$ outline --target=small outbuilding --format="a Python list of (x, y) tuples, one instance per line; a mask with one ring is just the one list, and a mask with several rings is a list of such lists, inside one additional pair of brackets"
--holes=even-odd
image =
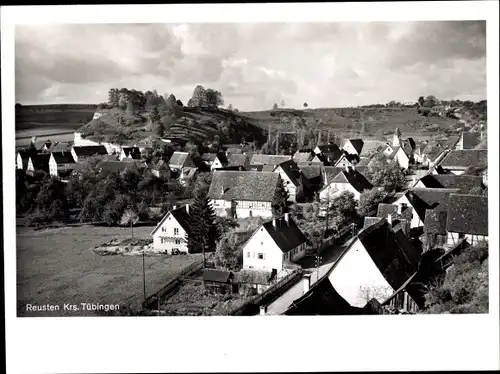
[(220, 270), (210, 269), (205, 269), (203, 273), (203, 282), (205, 289), (211, 291), (215, 293), (230, 293), (237, 292), (237, 284), (233, 282), (234, 278), (234, 274), (232, 272)]

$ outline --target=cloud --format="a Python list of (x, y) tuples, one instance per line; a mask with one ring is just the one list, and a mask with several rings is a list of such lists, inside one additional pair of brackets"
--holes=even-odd
[(430, 93), (442, 99), (466, 97), (474, 101), (486, 98), (485, 21), (448, 21), (443, 22), (302, 23), (194, 24), (92, 24), (26, 25), (16, 27), (16, 100), (24, 104), (64, 102), (97, 103), (106, 101), (109, 88), (133, 88), (145, 91), (155, 89), (160, 93), (168, 92), (187, 102), (197, 84), (222, 91), (226, 103), (243, 110), (269, 109), (274, 103), (283, 100), (291, 107), (301, 107), (305, 100), (312, 107), (383, 103), (391, 100), (408, 101)]

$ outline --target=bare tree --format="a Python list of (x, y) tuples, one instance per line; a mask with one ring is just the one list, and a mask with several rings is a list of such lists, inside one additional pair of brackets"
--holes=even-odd
[(130, 209), (125, 210), (121, 218), (120, 224), (124, 226), (126, 226), (130, 225), (132, 232), (132, 239), (134, 238), (133, 231), (133, 225), (137, 223), (139, 220), (137, 213), (133, 210), (129, 208)]

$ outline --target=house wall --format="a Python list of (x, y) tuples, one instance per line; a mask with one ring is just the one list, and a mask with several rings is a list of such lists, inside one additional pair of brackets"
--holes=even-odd
[(218, 169), (224, 167), (218, 158), (215, 158), (215, 159), (210, 168), (213, 172), (214, 169)]
[(466, 239), (468, 243), (474, 246), (484, 241), (488, 242), (488, 236), (477, 235), (469, 234), (464, 234), (463, 237), (460, 237), (460, 234), (455, 232), (448, 232), (447, 241), (447, 245), (452, 245), (458, 243), (462, 238)]
[(330, 199), (330, 202), (334, 198), (340, 195), (342, 192), (346, 191), (353, 192), (355, 200), (359, 201), (361, 195), (351, 184), (347, 183), (331, 183), (325, 188), (320, 192), (319, 196), (321, 200), (325, 200)]
[(21, 169), (22, 171), (23, 167), (23, 163), (22, 158), (19, 152), (17, 155), (16, 161), (16, 165), (17, 169)]
[(27, 167), (27, 171), (34, 171), (34, 168), (33, 163), (31, 158), (30, 156)]
[[(414, 208), (412, 212), (411, 228), (416, 228), (424, 226), (424, 224), (416, 212)], [(403, 195), (397, 200), (393, 203), (393, 205), (400, 206), (405, 203), (407, 207), (413, 207), (405, 195)]]
[(388, 147), (383, 151), (384, 155), (388, 156), (392, 153), (394, 149), (390, 146), (386, 146)]
[(342, 156), (337, 162), (335, 165), (337, 167), (339, 167), (352, 166), (351, 162), (348, 161), (345, 157), (346, 156)]
[(401, 141), (400, 137), (395, 134), (393, 136), (392, 142), (392, 146), (394, 147), (401, 146)]
[(101, 144), (104, 145), (108, 154), (110, 155), (113, 154), (119, 154), (121, 151), (122, 150), (120, 146), (112, 143), (104, 142)]
[(368, 301), (365, 297), (363, 290), (367, 288), (377, 291), (372, 296), (381, 303), (393, 294), (394, 290), (385, 279), (371, 258), (361, 242), (357, 238), (330, 274), (329, 279), (333, 286), (342, 297), (353, 306), (358, 307), (364, 307)]
[(409, 165), (409, 161), (408, 157), (401, 148), (400, 148), (396, 154), (394, 159), (397, 161), (401, 168), (408, 169)]
[(354, 154), (358, 155), (358, 153), (354, 147), (351, 143), (352, 142), (348, 141), (344, 144), (343, 148), (346, 152), (350, 154)]
[[(274, 267), (278, 272), (283, 269), (283, 253), (279, 248), (266, 230), (261, 227), (260, 226), (244, 247), (243, 250), (243, 269), (252, 270), (271, 271)], [(260, 259), (258, 254), (262, 254), (264, 258)]]
[(77, 155), (75, 151), (74, 152), (74, 148), (72, 148), (71, 151), (71, 153), (75, 162), (79, 162), (79, 160)]
[[(163, 252), (167, 251), (170, 255), (172, 250), (175, 248), (182, 252), (188, 253), (188, 249), (186, 239), (186, 232), (175, 218), (171, 215), (170, 213), (168, 217), (153, 235), (153, 248), (155, 252)], [(176, 233), (175, 229), (179, 230)]]
[(50, 175), (58, 177), (58, 166), (52, 154), (51, 155), (49, 162), (49, 171)]
[[(272, 218), (272, 213), (271, 202), (253, 201), (236, 201), (236, 214), (238, 219), (251, 217), (255, 217)], [(212, 205), (216, 214), (221, 217), (227, 217), (227, 212), (226, 210), (231, 208), (231, 201), (228, 201), (219, 199), (215, 200), (211, 199), (210, 202)]]
[(297, 187), (295, 186), (287, 175), (279, 165), (274, 171), (274, 172), (279, 173), (284, 185), (284, 186), (287, 191), (289, 195), (289, 199), (288, 200), (295, 203), (296, 199)]

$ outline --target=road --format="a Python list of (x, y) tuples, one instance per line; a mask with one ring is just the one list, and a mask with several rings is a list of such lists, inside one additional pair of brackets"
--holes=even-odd
[[(333, 246), (327, 249), (325, 249), (322, 255), (323, 259), (323, 263), (318, 270), (314, 267), (314, 258), (310, 259), (305, 259), (303, 266), (304, 271), (311, 274), (311, 286), (314, 284), (323, 276), (328, 272), (342, 253), (351, 243), (353, 239), (351, 237), (347, 242)], [(281, 315), (286, 311), (293, 301), (299, 298), (303, 295), (303, 285), (302, 281), (300, 281), (267, 307), (267, 315)]]

